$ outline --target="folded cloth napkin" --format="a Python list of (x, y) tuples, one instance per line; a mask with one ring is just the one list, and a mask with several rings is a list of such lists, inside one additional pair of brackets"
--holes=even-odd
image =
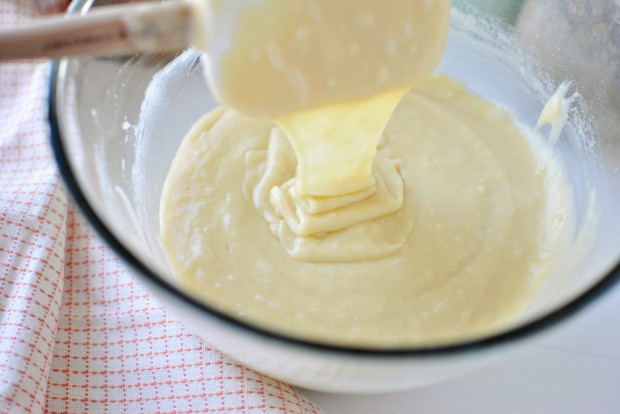
[[(72, 205), (56, 169), (49, 146), (46, 100), (49, 65), (44, 61), (0, 63), (0, 412), (51, 412), (74, 413), (97, 412), (141, 412), (318, 413), (319, 409), (292, 387), (261, 375), (230, 360), (208, 347), (169, 316), (92, 231)], [(39, 14), (61, 10), (66, 1), (0, 0), (0, 27), (22, 23)]]

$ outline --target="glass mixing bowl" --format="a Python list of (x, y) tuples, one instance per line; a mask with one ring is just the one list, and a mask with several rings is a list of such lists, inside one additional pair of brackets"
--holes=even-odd
[[(531, 126), (557, 86), (568, 80), (570, 94), (575, 93), (569, 122), (555, 147), (565, 162), (573, 188), (576, 217), (574, 236), (564, 258), (543, 284), (537, 296), (513, 324), (492, 335), (465, 342), (432, 347), (374, 349), (337, 346), (290, 337), (221, 312), (184, 290), (170, 273), (159, 239), (159, 198), (168, 167), (186, 131), (199, 117), (216, 105), (205, 84), (197, 53), (191, 50), (175, 55), (161, 54), (60, 60), (54, 63), (51, 75), (50, 110), (53, 149), (70, 192), (92, 225), (123, 260), (134, 268), (135, 274), (171, 312), (214, 347), (254, 369), (296, 385), (333, 392), (379, 392), (399, 390), (436, 382), (464, 373), (499, 358), (581, 310), (614, 284), (620, 277), (620, 115), (620, 6), (612, 0), (516, 1), (456, 1), (447, 52), (437, 71), (463, 80), (473, 91), (512, 110), (520, 121)], [(83, 12), (111, 1), (76, 0), (70, 11)]]

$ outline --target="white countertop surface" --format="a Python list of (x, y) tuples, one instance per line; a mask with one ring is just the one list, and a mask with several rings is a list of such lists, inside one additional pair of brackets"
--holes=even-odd
[(445, 383), (401, 393), (373, 396), (346, 396), (307, 391), (303, 392), (322, 408), (326, 414), (405, 414), (513, 414), (620, 414), (620, 285), (616, 284), (614, 288), (566, 322), (551, 332), (523, 345), (523, 349), (504, 360), (480, 371)]

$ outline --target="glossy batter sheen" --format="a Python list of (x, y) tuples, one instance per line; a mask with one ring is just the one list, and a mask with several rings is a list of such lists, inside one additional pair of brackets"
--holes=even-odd
[(376, 184), (365, 190), (338, 197), (303, 196), (295, 192), (297, 158), (282, 131), (271, 122), (248, 117), (221, 107), (199, 121), (182, 143), (165, 184), (161, 207), (161, 230), (170, 265), (188, 290), (207, 302), (226, 311), (278, 331), (332, 343), (389, 346), (443, 343), (482, 335), (506, 325), (527, 302), (556, 257), (569, 218), (561, 206), (568, 205), (565, 183), (558, 163), (519, 129), (509, 113), (479, 98), (451, 79), (434, 77), (420, 83), (401, 101), (381, 137), (373, 169)]

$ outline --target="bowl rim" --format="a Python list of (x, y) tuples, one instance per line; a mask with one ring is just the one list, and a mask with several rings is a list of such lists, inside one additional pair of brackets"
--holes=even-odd
[[(68, 59), (52, 61), (49, 75), (48, 116), (50, 127), (50, 141), (53, 153), (61, 175), (75, 203), (98, 234), (113, 251), (140, 276), (146, 279), (173, 297), (200, 312), (204, 312), (220, 321), (247, 333), (256, 334), (264, 338), (306, 349), (354, 356), (379, 357), (428, 357), (461, 354), (485, 350), (528, 338), (564, 321), (577, 313), (608, 291), (620, 281), (620, 260), (610, 269), (606, 275), (579, 295), (548, 313), (522, 325), (481, 338), (450, 344), (412, 347), (378, 347), (338, 345), (291, 336), (241, 320), (214, 308), (186, 294), (182, 290), (158, 275), (131, 253), (106, 226), (90, 203), (80, 187), (63, 142), (60, 115), (62, 110), (57, 103), (59, 88), (63, 81), (61, 77), (61, 67)], [(76, 13), (91, 0), (76, 0), (69, 9), (69, 13)]]

